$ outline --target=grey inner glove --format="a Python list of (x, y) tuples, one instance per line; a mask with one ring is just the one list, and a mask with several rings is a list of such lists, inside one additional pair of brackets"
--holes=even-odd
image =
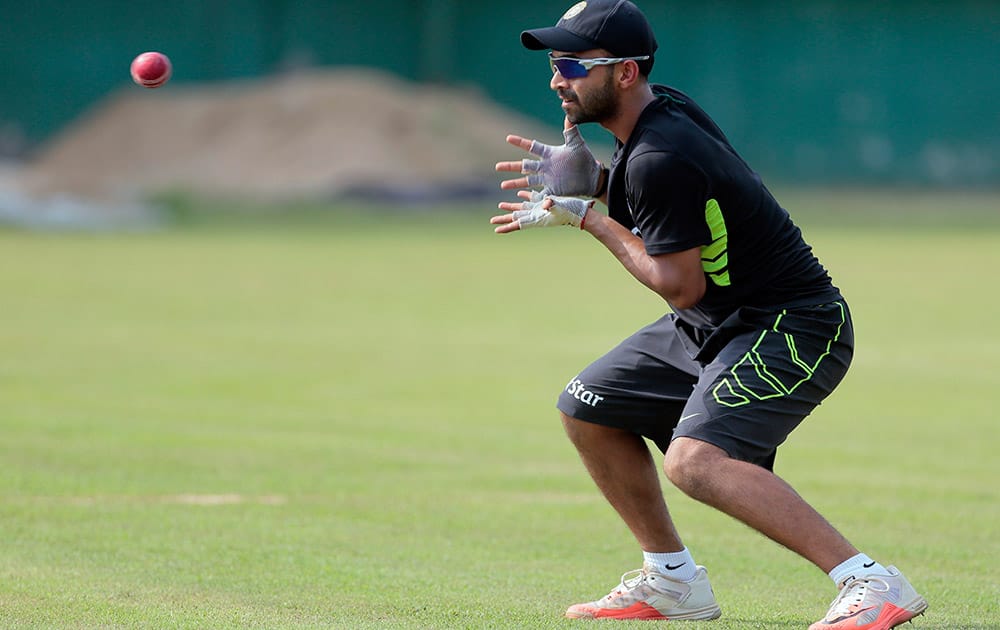
[(563, 131), (565, 144), (558, 146), (547, 145), (534, 140), (529, 153), (539, 156), (540, 160), (522, 159), (522, 173), (528, 175), (529, 186), (544, 186), (546, 190), (555, 195), (578, 196), (592, 196), (596, 193), (602, 169), (600, 163), (592, 154), (579, 131), (579, 127), (575, 125)]

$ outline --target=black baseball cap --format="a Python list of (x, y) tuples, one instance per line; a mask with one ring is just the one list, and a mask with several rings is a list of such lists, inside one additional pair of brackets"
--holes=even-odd
[(568, 52), (579, 52), (597, 48), (604, 49), (617, 56), (627, 57), (653, 55), (657, 48), (657, 43), (649, 23), (636, 5), (627, 0), (588, 0), (576, 3), (565, 12), (555, 26), (528, 30), (521, 33), (521, 43), (527, 48), (533, 50), (551, 49)]

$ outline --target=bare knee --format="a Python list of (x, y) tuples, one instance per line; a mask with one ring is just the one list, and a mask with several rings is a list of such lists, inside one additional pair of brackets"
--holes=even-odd
[(630, 432), (623, 429), (598, 424), (577, 419), (560, 411), (560, 415), (566, 434), (578, 450), (597, 450), (624, 441), (628, 442), (641, 441), (641, 438)]
[(720, 459), (727, 459), (728, 455), (721, 449), (708, 443), (689, 438), (678, 438), (672, 441), (665, 455), (663, 465), (666, 476), (674, 485), (688, 495), (697, 500), (705, 501), (711, 492), (714, 477), (712, 473), (716, 470)]
[(560, 411), (560, 417), (565, 431), (570, 440), (578, 447), (595, 441), (601, 439), (602, 430), (607, 428), (572, 417)]
[(570, 440), (575, 444), (581, 439), (582, 427), (582, 421), (579, 420), (560, 411), (559, 414), (565, 431)]

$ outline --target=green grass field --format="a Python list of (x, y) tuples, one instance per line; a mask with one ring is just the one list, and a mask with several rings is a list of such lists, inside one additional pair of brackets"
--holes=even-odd
[[(594, 487), (563, 433), (553, 406), (557, 394), (577, 370), (664, 309), (597, 244), (568, 229), (495, 237), (487, 223), (489, 204), (465, 213), (357, 216), (346, 210), (282, 225), (266, 221), (240, 228), (188, 218), (188, 228), (133, 234), (0, 232), (0, 628), (567, 628), (587, 625), (560, 618), (567, 605), (603, 595), (642, 560), (630, 536)], [(784, 200), (853, 306), (858, 343), (854, 367), (837, 393), (810, 417), (779, 452), (777, 470), (869, 555), (902, 568), (931, 604), (911, 628), (1000, 629), (1000, 429), (996, 409), (1000, 380), (1000, 297), (1000, 201), (995, 197), (864, 195), (832, 192), (820, 195), (790, 192)], [(724, 616), (716, 622), (682, 624), (683, 629), (800, 629), (821, 616), (836, 593), (828, 578), (796, 556), (668, 487), (667, 500), (696, 560), (708, 566)], [(623, 627), (662, 627), (649, 621)]]

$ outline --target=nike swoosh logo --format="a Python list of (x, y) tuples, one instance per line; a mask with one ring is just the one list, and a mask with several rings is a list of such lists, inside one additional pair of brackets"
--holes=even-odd
[(875, 561), (870, 562), (872, 563), (863, 564), (864, 569), (865, 568), (869, 568), (873, 567), (876, 563)]
[(675, 566), (668, 564), (665, 565), (665, 568), (669, 571), (678, 569), (686, 564), (687, 563), (682, 563)]
[(686, 416), (681, 417), (678, 421), (678, 425), (679, 424), (683, 422), (688, 419), (701, 415), (700, 411), (699, 413), (690, 414)]

